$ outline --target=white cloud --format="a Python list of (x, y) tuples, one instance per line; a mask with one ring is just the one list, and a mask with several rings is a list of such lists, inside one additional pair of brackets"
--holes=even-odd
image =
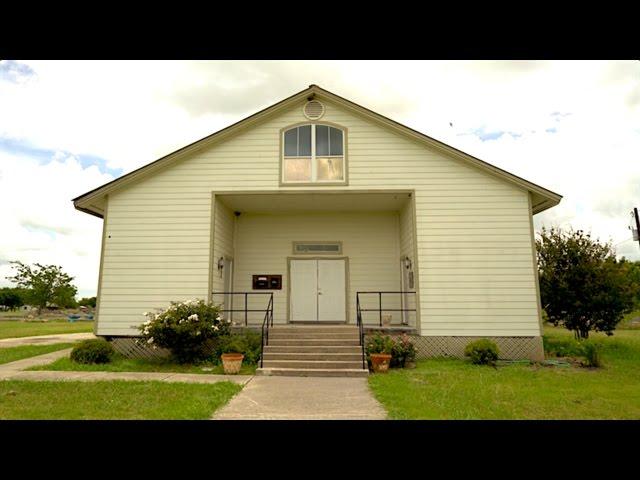
[[(6, 68), (9, 80), (0, 78), (0, 139), (12, 139), (42, 149), (103, 158), (109, 167), (127, 172), (239, 120), (314, 83), (565, 196), (560, 205), (535, 217), (535, 226), (556, 224), (589, 230), (604, 240), (611, 239), (621, 254), (639, 259), (640, 248), (628, 240), (628, 213), (640, 200), (640, 62), (570, 61), (519, 62), (406, 61), (228, 62), (125, 61), (73, 62), (15, 62)], [(83, 168), (77, 160), (67, 157), (42, 165), (24, 156), (0, 156), (3, 233), (0, 243), (0, 258), (58, 261), (69, 266), (87, 291), (96, 284), (101, 220), (73, 210), (69, 199), (111, 178), (94, 168)], [(482, 141), (477, 132), (492, 133), (495, 139)], [(7, 268), (0, 266), (0, 283)], [(13, 72), (22, 72), (18, 82)]]
[(83, 168), (75, 158), (58, 155), (44, 166), (30, 159), (0, 152), (0, 217), (2, 223), (0, 239), (0, 287), (12, 284), (5, 277), (15, 274), (8, 262), (14, 260), (26, 262), (61, 265), (65, 271), (75, 278), (74, 284), (78, 287), (80, 296), (94, 295), (96, 291), (99, 265), (101, 234), (101, 220), (74, 210), (71, 199), (74, 192), (87, 191), (111, 180), (112, 176), (101, 173), (95, 166)]

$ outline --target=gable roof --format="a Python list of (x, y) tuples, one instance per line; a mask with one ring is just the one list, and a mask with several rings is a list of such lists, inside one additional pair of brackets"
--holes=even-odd
[(325, 98), (361, 115), (376, 123), (381, 124), (401, 134), (415, 139), (450, 156), (457, 158), (502, 179), (526, 189), (533, 194), (532, 210), (534, 214), (540, 212), (558, 204), (562, 196), (488, 163), (375, 112), (313, 84), (307, 88), (250, 116), (135, 170), (73, 199), (74, 207), (79, 210), (103, 218), (102, 208), (94, 204), (106, 194), (168, 165), (193, 152), (223, 140), (243, 129), (249, 127), (303, 99), (312, 97)]

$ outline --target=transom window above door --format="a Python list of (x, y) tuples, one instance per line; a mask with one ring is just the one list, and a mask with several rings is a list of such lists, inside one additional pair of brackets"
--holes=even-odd
[(346, 183), (345, 173), (344, 133), (342, 129), (327, 125), (319, 124), (308, 124), (294, 127), (284, 131), (282, 140), (283, 144), (282, 183)]

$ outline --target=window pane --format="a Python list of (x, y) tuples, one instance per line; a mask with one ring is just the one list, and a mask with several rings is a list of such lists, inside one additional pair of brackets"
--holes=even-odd
[(311, 156), (311, 125), (304, 126), (298, 127), (298, 137), (299, 143), (298, 152), (298, 156)]
[(298, 132), (297, 127), (292, 129), (285, 132), (285, 139), (284, 156), (297, 156)]
[(330, 150), (329, 155), (343, 155), (343, 135), (341, 130), (334, 128), (329, 128), (330, 136)]
[(317, 179), (321, 181), (343, 181), (343, 158), (317, 158)]
[(284, 159), (285, 165), (285, 181), (311, 181), (311, 158), (297, 158), (293, 159)]
[(328, 133), (329, 127), (322, 125), (316, 125), (316, 156), (324, 156), (329, 155), (329, 140)]

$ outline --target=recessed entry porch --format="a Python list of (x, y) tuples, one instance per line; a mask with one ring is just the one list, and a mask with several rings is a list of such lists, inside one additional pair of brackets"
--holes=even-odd
[(359, 309), (363, 324), (398, 329), (417, 328), (415, 235), (412, 191), (358, 192), (345, 190), (328, 192), (213, 193), (213, 214), (211, 282), (212, 302), (221, 303), (236, 325), (261, 326), (267, 305), (273, 293), (273, 324), (356, 324)]

